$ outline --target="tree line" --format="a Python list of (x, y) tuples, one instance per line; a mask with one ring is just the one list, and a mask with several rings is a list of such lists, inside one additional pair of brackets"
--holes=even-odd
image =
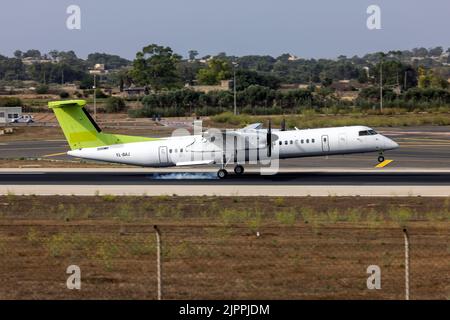
[[(187, 89), (185, 85), (217, 85), (222, 80), (236, 79), (237, 103), (241, 112), (256, 113), (276, 113), (295, 110), (301, 108), (320, 108), (333, 106), (344, 107), (352, 104), (339, 98), (335, 84), (341, 80), (349, 80), (358, 85), (358, 89), (351, 86), (347, 90), (359, 91), (358, 98), (354, 103), (361, 107), (374, 107), (379, 101), (379, 85), (383, 85), (385, 103), (408, 107), (414, 103), (448, 105), (448, 80), (450, 76), (449, 57), (450, 49), (445, 50), (441, 47), (428, 49), (418, 48), (412, 50), (381, 52), (352, 57), (340, 56), (336, 59), (306, 59), (287, 54), (277, 57), (252, 55), (240, 57), (230, 56), (225, 53), (200, 58), (196, 50), (189, 51), (187, 60), (168, 47), (155, 44), (150, 44), (137, 53), (133, 61), (105, 53), (92, 53), (85, 59), (78, 58), (74, 51), (53, 51), (43, 54), (37, 50), (16, 51), (13, 57), (0, 56), (0, 80), (33, 80), (45, 86), (54, 83), (76, 82), (81, 89), (92, 89), (93, 79), (88, 70), (98, 63), (105, 64), (111, 71), (104, 79), (101, 85), (105, 87), (118, 87), (122, 90), (128, 86), (141, 86), (146, 88), (146, 95), (141, 101), (143, 109), (131, 111), (134, 115), (150, 116), (155, 113), (170, 115), (184, 115), (194, 111), (198, 114), (209, 114), (231, 109), (235, 100), (232, 91), (202, 93)], [(281, 84), (304, 84), (305, 89), (284, 90)], [(124, 104), (115, 100), (110, 110), (124, 110)], [(98, 90), (94, 94), (101, 95), (102, 91)]]

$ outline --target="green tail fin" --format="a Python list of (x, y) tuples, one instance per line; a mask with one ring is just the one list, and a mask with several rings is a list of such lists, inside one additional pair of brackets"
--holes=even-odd
[(69, 144), (71, 149), (91, 148), (125, 143), (149, 141), (159, 140), (160, 139), (141, 137), (129, 136), (103, 133), (99, 127), (85, 109), (86, 101), (82, 100), (68, 100), (64, 101), (57, 101), (48, 103), (49, 108), (53, 110), (58, 121)]

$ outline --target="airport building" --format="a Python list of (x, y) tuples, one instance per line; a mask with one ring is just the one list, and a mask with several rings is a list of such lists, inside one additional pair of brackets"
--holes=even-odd
[(22, 107), (0, 107), (0, 124), (4, 124), (9, 123), (12, 119), (20, 117), (22, 114)]

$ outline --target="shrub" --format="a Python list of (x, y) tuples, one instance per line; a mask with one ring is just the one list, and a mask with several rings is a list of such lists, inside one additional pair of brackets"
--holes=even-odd
[(291, 210), (284, 210), (286, 211), (281, 211), (276, 213), (276, 219), (280, 224), (289, 225), (294, 225), (296, 221), (297, 215), (295, 211)]
[(66, 99), (70, 97), (70, 94), (66, 91), (61, 91), (59, 94), (60, 98), (62, 99)]
[(23, 101), (22, 103), (21, 99), (12, 97), (9, 97), (5, 98), (0, 98), (0, 106), (3, 107), (12, 107), (23, 106)]
[(126, 105), (125, 101), (121, 98), (117, 97), (109, 97), (106, 101), (105, 106), (106, 112), (111, 113), (115, 113), (124, 111), (126, 109)]
[(36, 93), (39, 94), (45, 94), (49, 93), (49, 86), (44, 84), (45, 85), (39, 85), (36, 89)]
[(101, 89), (97, 88), (95, 91), (95, 97), (98, 99), (102, 99), (107, 97), (107, 96)]

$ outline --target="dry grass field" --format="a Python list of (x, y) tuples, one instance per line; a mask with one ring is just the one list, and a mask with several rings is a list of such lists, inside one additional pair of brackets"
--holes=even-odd
[[(448, 198), (341, 198), (331, 197), (319, 198), (167, 197), (118, 197), (110, 195), (91, 197), (62, 196), (56, 197), (18, 196), (10, 194), (0, 198), (0, 299), (156, 299), (156, 244), (153, 226), (158, 225), (162, 232), (163, 299), (402, 299), (404, 295), (404, 244), (403, 227), (410, 233), (411, 258), (411, 299), (450, 299), (450, 203)], [(367, 290), (367, 267), (371, 265), (379, 265), (382, 273), (382, 290)], [(66, 268), (70, 265), (77, 265), (81, 267), (82, 290), (68, 290)]]

